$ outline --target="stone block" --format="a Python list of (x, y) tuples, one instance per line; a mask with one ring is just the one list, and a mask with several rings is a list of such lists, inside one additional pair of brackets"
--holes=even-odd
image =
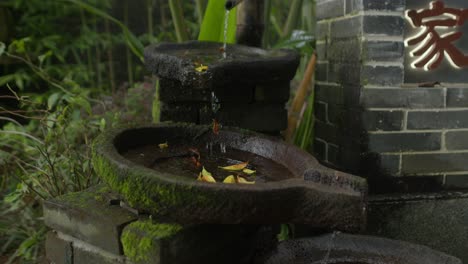
[[(290, 81), (286, 80), (287, 81), (283, 81), (271, 83), (259, 83), (255, 85), (254, 92), (254, 101), (257, 103), (285, 103), (289, 100), (290, 94)], [(219, 100), (222, 102), (224, 100)]]
[(387, 155), (383, 154), (378, 156), (380, 156), (380, 168), (382, 173), (387, 175), (398, 176), (400, 172), (400, 168), (401, 156), (399, 155)]
[(368, 131), (398, 131), (402, 129), (403, 121), (403, 111), (395, 110), (395, 111), (392, 110), (388, 111), (367, 111), (363, 112), (363, 116), (362, 121), (364, 129)]
[(74, 255), (72, 243), (64, 240), (58, 237), (54, 231), (49, 231), (46, 236), (45, 247), (47, 260), (55, 264), (73, 264), (73, 255)]
[(414, 109), (419, 108), (440, 108), (444, 107), (444, 93), (443, 89), (433, 88), (428, 89), (426, 88), (381, 88), (377, 89), (367, 88), (362, 90), (362, 97), (361, 99), (364, 107), (375, 108), (410, 108)]
[(316, 30), (316, 36), (317, 40), (323, 40), (327, 39), (330, 35), (330, 22), (326, 21), (320, 21), (317, 23)]
[(327, 142), (335, 144), (339, 144), (340, 140), (340, 135), (338, 127), (334, 125), (328, 123), (324, 123), (316, 120), (315, 125), (315, 136)]
[(381, 0), (356, 0), (362, 2), (362, 8), (365, 10), (377, 10), (386, 11), (384, 10), (393, 11), (404, 11), (406, 6), (406, 1), (404, 0), (381, 1), (379, 1)]
[(402, 59), (404, 55), (404, 50), (405, 50), (403, 42), (389, 41), (367, 41), (364, 45), (364, 56), (362, 59), (366, 61), (398, 61)]
[(316, 101), (316, 102), (314, 105), (314, 115), (317, 120), (323, 122), (327, 122), (328, 119), (327, 114), (327, 103), (320, 101)]
[(337, 63), (329, 63), (328, 74), (328, 81), (336, 83), (353, 85), (357, 85), (361, 83), (361, 65), (353, 63), (341, 63), (335, 62)]
[(167, 121), (179, 122), (196, 123), (200, 123), (200, 111), (206, 111), (207, 113), (211, 113), (210, 110), (211, 109), (210, 104), (206, 103), (162, 103), (160, 109), (160, 113), (161, 117), (160, 118), (162, 122)]
[(468, 189), (468, 171), (465, 175), (447, 174), (445, 177), (445, 187), (449, 189), (464, 189), (464, 190)]
[(353, 38), (342, 39), (338, 39), (328, 43), (327, 52), (327, 59), (330, 61), (339, 62), (356, 63), (360, 64), (360, 61), (362, 57), (362, 52), (361, 39), (357, 37), (351, 37)]
[(368, 216), (368, 232), (373, 235), (402, 240), (427, 246), (433, 249), (452, 255), (461, 259), (463, 264), (468, 262), (468, 253), (467, 249), (468, 241), (468, 203), (468, 199), (466, 193), (456, 194), (447, 193), (437, 194), (430, 193), (425, 195), (395, 195), (370, 197)]
[(315, 19), (320, 20), (344, 16), (344, 14), (345, 6), (344, 8), (345, 0), (329, 0), (331, 1), (317, 2), (316, 6), (316, 10), (320, 11), (316, 13), (317, 18)]
[(363, 31), (363, 17), (361, 16), (356, 16), (348, 18), (332, 21), (330, 27), (330, 35), (332, 39), (348, 38), (352, 37), (356, 37), (362, 35)]
[(260, 226), (252, 225), (198, 225), (184, 228), (178, 225), (162, 224), (156, 223), (149, 220), (140, 220), (129, 225), (125, 228), (122, 237), (122, 242), (125, 254), (133, 263), (138, 264), (154, 263), (163, 264), (186, 264), (199, 263), (214, 264), (218, 263), (229, 264), (245, 264), (250, 263), (254, 257), (255, 252), (263, 247), (267, 249), (272, 247), (275, 242), (274, 232), (270, 231), (265, 233)]
[(407, 133), (403, 132), (401, 133), (387, 133), (369, 134), (368, 137), (369, 140), (368, 147), (369, 150), (375, 152), (387, 152), (428, 151), (441, 150), (441, 133)]
[(394, 66), (364, 66), (362, 70), (362, 83), (365, 85), (391, 86), (397, 86), (403, 83), (404, 74), (404, 70), (402, 67)]
[(321, 42), (316, 43), (316, 48), (315, 48), (317, 55), (317, 60), (319, 61), (323, 61), (327, 59), (327, 46), (326, 42), (323, 41)]
[(404, 154), (402, 161), (402, 173), (411, 175), (415, 174), (436, 173), (464, 172), (468, 171), (468, 153), (430, 153), (426, 154)]
[(238, 127), (261, 132), (271, 132), (284, 130), (287, 126), (287, 112), (283, 104), (265, 104), (257, 103), (255, 104), (248, 104), (244, 105), (238, 104), (222, 104), (220, 109), (216, 114), (216, 120), (223, 125)]
[(455, 129), (468, 128), (468, 110), (453, 110), (451, 111), (412, 111), (408, 113), (407, 129), (411, 129), (419, 130), (424, 129)]
[(468, 107), (468, 88), (448, 88), (447, 91), (447, 107)]
[(449, 150), (467, 150), (468, 148), (468, 131), (448, 131), (445, 135), (446, 148)]
[(322, 62), (317, 62), (315, 76), (317, 81), (328, 81), (328, 62), (326, 62), (320, 61)]
[(379, 16), (367, 15), (363, 17), (363, 31), (365, 34), (374, 35), (397, 36), (403, 36), (405, 27), (405, 23), (404, 19), (400, 16)]
[(178, 103), (189, 102), (211, 102), (211, 93), (210, 89), (196, 88), (182, 85), (180, 81), (164, 78), (159, 79), (160, 84), (159, 97), (161, 101), (169, 103), (180, 102)]
[(136, 216), (121, 208), (117, 205), (109, 205), (103, 197), (105, 193), (109, 192), (108, 188), (103, 185), (100, 185), (83, 192), (67, 194), (44, 202), (44, 220), (46, 225), (55, 230), (76, 238), (100, 248), (112, 254), (121, 255), (120, 234), (124, 225), (136, 220)]
[(313, 147), (314, 158), (315, 157), (321, 161), (323, 161), (327, 160), (327, 143), (321, 139), (317, 140), (319, 138), (317, 138), (314, 140)]
[(76, 246), (74, 248), (74, 253), (73, 264), (125, 264), (126, 262), (124, 256), (113, 256), (107, 252), (102, 251), (91, 248)]

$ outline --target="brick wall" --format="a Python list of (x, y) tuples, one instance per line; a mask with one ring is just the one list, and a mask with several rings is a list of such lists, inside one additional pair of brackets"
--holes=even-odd
[(427, 88), (404, 83), (405, 69), (405, 48), (404, 41), (406, 22), (404, 15), (406, 0), (389, 1), (375, 0), (317, 0), (317, 50), (319, 57), (317, 70), (316, 101), (316, 129), (314, 151), (318, 158), (324, 162), (344, 170), (368, 176), (372, 191), (428, 191), (445, 187), (450, 188), (468, 188), (468, 84), (455, 85), (445, 84)]

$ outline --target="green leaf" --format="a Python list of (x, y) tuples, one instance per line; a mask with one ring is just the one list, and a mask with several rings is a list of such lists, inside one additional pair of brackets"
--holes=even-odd
[[(224, 31), (225, 17), (226, 11), (224, 6), (226, 1), (218, 0), (209, 0), (200, 31), (199, 35), (198, 40), (203, 41), (207, 41), (224, 42)], [(233, 8), (229, 13), (228, 32), (227, 43), (235, 43), (236, 25), (237, 20), (236, 18), (237, 8)]]
[(48, 51), (47, 52), (43, 54), (38, 56), (38, 59), (40, 63), (40, 65), (42, 65), (45, 59), (50, 58), (48, 57), (52, 56), (53, 52), (50, 50)]
[(72, 101), (73, 103), (83, 108), (87, 113), (91, 115), (92, 114), (91, 103), (90, 105), (89, 101), (82, 97), (75, 97), (77, 98), (73, 98)]
[(53, 93), (50, 97), (49, 95), (48, 102), (48, 109), (50, 110), (54, 108), (59, 100), (62, 94), (60, 93)]

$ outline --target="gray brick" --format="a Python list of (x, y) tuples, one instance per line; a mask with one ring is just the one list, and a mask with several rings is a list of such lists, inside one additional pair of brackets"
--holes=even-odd
[(328, 44), (327, 55), (327, 59), (330, 61), (347, 62), (360, 63), (362, 53), (361, 44), (361, 40), (356, 37), (352, 38), (346, 39), (341, 39), (333, 41)]
[(315, 157), (321, 161), (323, 161), (327, 159), (327, 145), (324, 141), (320, 140), (314, 140), (313, 149), (314, 157)]
[(346, 0), (346, 14), (358, 11), (367, 10), (377, 10), (382, 11), (386, 10), (391, 11), (404, 11), (405, 7), (405, 0), (393, 0), (389, 1), (375, 0)]
[(461, 172), (468, 171), (468, 153), (436, 153), (432, 154), (413, 154), (403, 155), (402, 166), (402, 173), (407, 174), (416, 174), (433, 173), (456, 172)]
[(317, 43), (316, 46), (317, 60), (319, 61), (323, 61), (327, 59), (327, 45), (324, 41), (324, 43)]
[(402, 84), (404, 77), (404, 69), (400, 67), (394, 66), (374, 66), (376, 67), (368, 66), (364, 66), (362, 72), (362, 83), (366, 85), (392, 86), (397, 86)]
[(330, 35), (330, 22), (326, 21), (319, 21), (321, 22), (317, 23), (316, 30), (316, 36), (317, 40), (323, 40), (327, 39)]
[(366, 130), (371, 131), (397, 131), (402, 129), (403, 117), (403, 111), (394, 111), (365, 111), (363, 114), (363, 125)]
[(382, 108), (410, 108), (414, 109), (421, 108), (440, 108), (444, 107), (444, 94), (443, 89), (433, 88), (385, 88), (373, 89), (370, 88), (362, 90), (362, 102), (365, 107)]
[(316, 119), (320, 121), (325, 122), (327, 121), (327, 103), (318, 101), (314, 105), (314, 114)]
[(389, 175), (394, 176), (398, 176), (400, 172), (400, 162), (401, 158), (400, 155), (380, 155), (380, 167), (383, 173)]
[(368, 137), (369, 141), (368, 146), (369, 150), (375, 152), (390, 152), (413, 151), (426, 151), (441, 150), (441, 133), (389, 133), (387, 134), (369, 134)]
[(328, 144), (328, 150), (327, 155), (328, 153), (327, 159), (328, 163), (337, 165), (339, 164), (339, 160), (340, 150), (338, 146), (333, 144)]
[(447, 107), (468, 107), (468, 88), (448, 88), (447, 91)]
[(408, 113), (408, 123), (407, 125), (408, 129), (447, 129), (468, 128), (468, 110), (457, 110), (455, 111), (414, 111)]
[(375, 0), (358, 0), (363, 2), (362, 7), (366, 10), (379, 10), (400, 11), (404, 11), (404, 10), (406, 6), (406, 0), (393, 0), (389, 1)]
[(468, 150), (468, 131), (450, 131), (446, 133), (446, 146), (448, 150)]
[(467, 171), (466, 175), (449, 175), (451, 174), (446, 175), (445, 180), (445, 187), (449, 189), (468, 189), (468, 173)]
[(404, 55), (404, 42), (384, 41), (369, 41), (365, 43), (365, 56), (362, 60), (371, 61), (393, 61), (402, 59)]
[(339, 141), (340, 134), (337, 126), (336, 126), (318, 121), (316, 121), (315, 124), (315, 132), (314, 132), (316, 137), (321, 139), (329, 143), (332, 143), (338, 145)]
[(195, 123), (199, 123), (201, 118), (200, 117), (200, 112), (203, 111), (207, 112), (211, 109), (209, 103), (162, 103), (160, 108), (160, 112), (161, 116), (160, 118), (162, 122), (167, 121), (180, 122)]
[(51, 263), (60, 264), (73, 264), (73, 250), (72, 243), (64, 240), (58, 237), (56, 233), (52, 231), (49, 231), (46, 236), (45, 248), (46, 252), (46, 257)]
[(109, 252), (117, 255), (121, 254), (120, 235), (121, 230), (126, 224), (135, 220), (135, 216), (117, 205), (109, 205), (105, 200), (102, 194), (108, 192), (107, 188), (102, 185), (92, 188), (84, 192), (69, 194), (44, 202), (44, 219), (45, 223), (48, 227), (79, 239)]
[(211, 91), (208, 89), (196, 89), (187, 86), (183, 86), (180, 81), (163, 78), (159, 80), (160, 85), (159, 94), (160, 100), (164, 102), (190, 102), (194, 101), (205, 102), (211, 102)]
[(344, 0), (328, 0), (330, 1), (318, 2), (317, 1), (316, 8), (316, 12), (317, 20), (321, 20), (331, 18), (339, 17), (344, 16)]
[(325, 102), (331, 104), (343, 104), (344, 100), (343, 95), (343, 88), (342, 86), (330, 84), (331, 85), (325, 84), (317, 84), (316, 87), (316, 100)]
[(361, 83), (361, 65), (353, 63), (330, 63), (329, 65), (328, 80), (331, 82), (346, 84), (356, 85)]
[(326, 62), (318, 62), (316, 66), (316, 71), (315, 76), (316, 74), (316, 80), (319, 81), (328, 81), (328, 63)]
[(404, 36), (405, 23), (402, 17), (396, 16), (364, 16), (363, 21), (363, 32), (366, 34), (372, 34), (392, 36)]
[(349, 18), (330, 22), (332, 23), (331, 24), (331, 30), (330, 34), (332, 39), (347, 38), (354, 37), (362, 35), (363, 29), (363, 25), (362, 27), (363, 20), (362, 16), (357, 16)]

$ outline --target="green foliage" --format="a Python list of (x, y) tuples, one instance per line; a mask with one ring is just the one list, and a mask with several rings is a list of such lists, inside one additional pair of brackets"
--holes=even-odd
[[(199, 36), (197, 40), (203, 41), (207, 41), (224, 42), (225, 18), (226, 14), (227, 14), (224, 6), (226, 1), (210, 0), (207, 7), (201, 27)], [(233, 8), (229, 13), (228, 23), (227, 38), (227, 43), (235, 43), (236, 26), (237, 27), (236, 18), (237, 8)]]

